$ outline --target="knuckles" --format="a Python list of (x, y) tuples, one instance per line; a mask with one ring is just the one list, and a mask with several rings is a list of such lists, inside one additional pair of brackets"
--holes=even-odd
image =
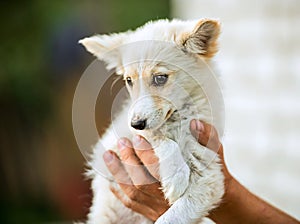
[(137, 190), (130, 190), (127, 194), (127, 195), (130, 199), (132, 201), (138, 201), (139, 197), (139, 191)]

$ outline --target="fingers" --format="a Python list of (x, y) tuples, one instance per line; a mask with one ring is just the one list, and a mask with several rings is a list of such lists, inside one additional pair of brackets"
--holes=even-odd
[(144, 215), (148, 218), (153, 221), (156, 221), (160, 215), (156, 211), (144, 204), (132, 200), (121, 193), (116, 189), (114, 188), (112, 188), (110, 189), (115, 196), (128, 208), (132, 209), (134, 211)]
[[(125, 162), (120, 160), (116, 154), (112, 151), (108, 151), (104, 153), (103, 158), (109, 170), (112, 174), (119, 185), (121, 189), (124, 193), (121, 192), (112, 186), (111, 185), (111, 190), (118, 199), (127, 207), (133, 210), (142, 214), (150, 219), (154, 221), (169, 208), (168, 200), (166, 201), (162, 192), (160, 189), (160, 185), (157, 181), (151, 184), (145, 185), (134, 185), (134, 183), (131, 179), (131, 177), (128, 173), (126, 168), (129, 164), (124, 165)], [(150, 177), (150, 174), (143, 173), (146, 172), (138, 159), (134, 153), (134, 150), (130, 146), (131, 142), (126, 142), (125, 148), (121, 149), (120, 153), (122, 157), (127, 163), (138, 164), (138, 165), (135, 169), (143, 178)], [(133, 179), (137, 177), (129, 167), (129, 171), (134, 177)], [(118, 147), (124, 147), (123, 145)], [(141, 166), (143, 168), (140, 170)]]
[(155, 182), (157, 182), (146, 170), (141, 162), (141, 160), (136, 156), (135, 152), (131, 143), (128, 139), (124, 138), (121, 138), (118, 142), (118, 148), (120, 152), (121, 159), (124, 166), (134, 185), (142, 185), (151, 184)]
[[(131, 143), (128, 139), (124, 138), (120, 139), (118, 146), (123, 163), (128, 174), (136, 188), (148, 194), (151, 192), (151, 194), (161, 194), (163, 195), (160, 189), (160, 184), (157, 179), (153, 177), (150, 170), (150, 174), (148, 169), (153, 170), (153, 165), (158, 166), (157, 163), (147, 166), (143, 166), (149, 162), (153, 162), (158, 161), (157, 157), (155, 156), (150, 144), (144, 139), (139, 136), (136, 136), (133, 141), (134, 142), (134, 146)], [(155, 157), (152, 159), (146, 159), (146, 154), (141, 153), (143, 160), (136, 154), (137, 151), (142, 152), (152, 152), (151, 157)], [(136, 150), (132, 147), (138, 147), (142, 147), (141, 150)], [(142, 150), (142, 148), (149, 149), (147, 150)], [(138, 145), (138, 143), (142, 143)]]
[[(149, 173), (136, 154), (133, 148), (132, 144), (129, 140), (125, 138), (121, 138), (118, 143), (118, 147), (120, 152), (121, 161), (118, 157), (113, 151), (109, 151), (105, 152), (103, 157), (109, 170), (116, 180), (120, 185), (122, 189), (126, 194), (131, 195), (137, 189), (144, 192), (144, 193), (153, 195), (154, 194), (163, 196), (163, 194), (160, 190), (161, 186), (157, 179), (156, 179)], [(140, 153), (145, 162), (153, 162), (158, 161), (154, 154), (153, 150), (139, 150), (140, 152), (145, 151), (152, 152), (150, 156), (154, 158), (150, 161), (145, 158), (146, 154)], [(141, 147), (150, 148), (150, 144), (143, 140), (139, 146)], [(152, 171), (154, 165), (150, 165), (152, 167)], [(155, 166), (159, 166), (156, 163)]]
[(223, 151), (223, 147), (219, 139), (217, 131), (213, 126), (202, 121), (195, 120), (191, 120), (190, 127), (192, 135), (197, 139), (199, 143), (218, 153), (221, 160), (222, 166), (222, 170), (225, 177), (225, 185), (229, 185), (228, 184), (233, 178), (227, 168), (224, 157)]
[[(112, 151), (108, 151), (104, 153), (103, 158), (106, 164), (106, 165), (113, 176), (116, 182), (118, 183), (122, 190), (128, 197), (134, 201), (139, 201), (143, 202), (144, 201), (148, 201), (150, 196), (146, 194), (145, 194), (139, 189), (135, 186), (122, 163), (116, 154)], [(152, 188), (156, 188), (158, 190), (160, 186), (159, 183), (154, 183)], [(145, 185), (140, 185), (143, 186)]]
[(124, 167), (122, 163), (118, 157), (114, 152), (109, 150), (110, 151), (106, 151), (103, 155), (103, 158), (105, 162), (107, 167), (112, 175), (114, 176), (115, 180), (119, 183), (127, 184), (128, 185), (132, 185), (132, 182)]
[(138, 157), (145, 166), (150, 173), (155, 179), (159, 180), (159, 161), (153, 150), (151, 146), (143, 137), (139, 136), (135, 136), (133, 140), (133, 144), (135, 152)]
[(210, 149), (220, 154), (221, 153), (223, 153), (219, 150), (221, 149), (221, 144), (218, 135), (217, 131), (213, 126), (201, 121), (195, 119), (191, 121), (190, 126), (191, 132), (193, 136), (197, 139), (200, 144), (205, 146)]

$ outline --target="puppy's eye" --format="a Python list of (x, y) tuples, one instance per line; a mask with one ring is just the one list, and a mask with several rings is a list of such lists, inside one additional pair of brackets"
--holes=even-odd
[(133, 85), (132, 80), (129, 76), (128, 78), (127, 76), (126, 81), (129, 86), (132, 86)]
[(153, 79), (152, 81), (153, 85), (157, 86), (161, 86), (165, 84), (166, 83), (168, 79), (168, 75), (164, 75), (166, 74), (162, 75), (155, 75), (154, 74)]

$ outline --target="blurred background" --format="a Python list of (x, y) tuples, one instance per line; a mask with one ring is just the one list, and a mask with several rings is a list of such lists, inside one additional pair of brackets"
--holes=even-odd
[[(122, 31), (139, 26), (151, 19), (168, 18), (196, 19), (203, 17), (221, 18), (223, 30), (220, 41), (220, 52), (217, 57), (224, 87), (224, 94), (226, 109), (226, 121), (224, 142), (227, 162), (231, 171), (244, 185), (257, 194), (295, 217), (300, 218), (300, 53), (300, 46), (300, 3), (296, 0), (259, 1), (215, 0), (173, 0), (165, 1), (155, 0), (149, 1), (127, 0), (48, 1), (30, 0), (27, 1), (1, 1), (0, 7), (1, 12), (0, 79), (0, 174), (2, 178), (0, 196), (0, 223), (67, 223), (84, 219), (90, 205), (91, 195), (88, 182), (83, 177), (85, 161), (78, 148), (72, 131), (72, 101), (77, 82), (87, 66), (94, 60), (77, 42), (81, 38), (92, 34)], [(102, 106), (110, 103), (110, 98), (98, 105), (97, 118), (99, 134), (109, 119), (109, 111), (101, 110)]]
[[(1, 179), (0, 196), (0, 223), (70, 223), (74, 221), (84, 219), (90, 205), (91, 195), (89, 191), (89, 182), (84, 180), (83, 174), (85, 161), (79, 150), (74, 137), (72, 127), (72, 102), (77, 82), (87, 66), (95, 59), (78, 44), (78, 39), (98, 33), (116, 32), (139, 26), (151, 19), (166, 18), (170, 16), (170, 1), (155, 0), (142, 2), (138, 0), (93, 0), (81, 1), (55, 0), (51, 1), (29, 0), (27, 1), (1, 1), (0, 6), (1, 39), (0, 58), (0, 172)], [(107, 117), (105, 121), (99, 118), (99, 128), (108, 119), (108, 114), (99, 110), (98, 118)]]
[(217, 57), (222, 80), (226, 114), (225, 135), (223, 141), (225, 145), (225, 157), (230, 170), (236, 178), (252, 191), (274, 205), (300, 219), (300, 41), (300, 2), (296, 0), (279, 0), (273, 1), (269, 0), (261, 1), (257, 0), (249, 1), (229, 0), (225, 1), (219, 0), (206, 1), (202, 0), (190, 0), (185, 2), (178, 0), (173, 0), (172, 5), (172, 16), (185, 19), (198, 18), (198, 16), (219, 18), (223, 26), (220, 42), (220, 51)]

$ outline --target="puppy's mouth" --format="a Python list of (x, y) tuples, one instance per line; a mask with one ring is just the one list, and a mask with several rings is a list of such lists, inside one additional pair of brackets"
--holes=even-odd
[(177, 110), (170, 109), (167, 113), (165, 119), (165, 121), (168, 121), (172, 116), (176, 111), (177, 113)]
[(177, 110), (175, 109), (170, 109), (166, 114), (165, 118), (164, 119), (159, 125), (155, 126), (149, 126), (148, 124), (147, 128), (144, 129), (147, 130), (145, 129), (151, 130), (156, 130), (163, 126), (164, 125), (169, 121), (176, 120), (174, 117), (175, 113), (176, 115)]

